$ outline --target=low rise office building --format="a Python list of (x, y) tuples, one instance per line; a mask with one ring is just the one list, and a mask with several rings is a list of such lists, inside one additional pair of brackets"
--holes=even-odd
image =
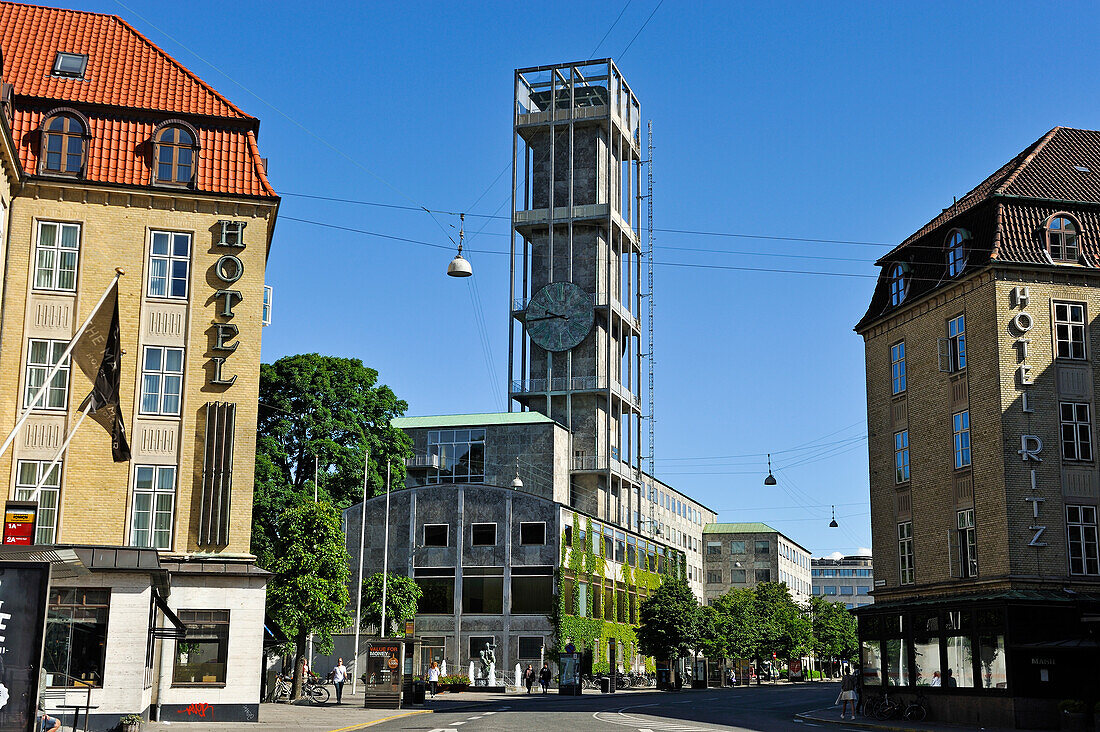
[(794, 601), (801, 603), (807, 602), (812, 590), (810, 552), (768, 524), (758, 523), (710, 523), (703, 528), (704, 545), (705, 601), (709, 602), (733, 589), (750, 588), (761, 582), (780, 582), (786, 584)]
[(854, 609), (872, 603), (873, 576), (872, 557), (863, 555), (855, 555), (838, 558), (813, 558), (811, 562), (812, 592), (813, 596), (821, 596), (830, 601), (844, 603), (848, 609)]

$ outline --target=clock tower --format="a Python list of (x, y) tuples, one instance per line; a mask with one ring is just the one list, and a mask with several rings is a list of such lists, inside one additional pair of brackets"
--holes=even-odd
[(642, 517), (641, 428), (641, 375), (640, 331), (642, 255), (640, 236), (641, 106), (611, 59), (516, 70), (513, 118), (513, 166), (509, 410), (538, 410), (571, 430), (570, 505), (621, 525), (637, 529)]

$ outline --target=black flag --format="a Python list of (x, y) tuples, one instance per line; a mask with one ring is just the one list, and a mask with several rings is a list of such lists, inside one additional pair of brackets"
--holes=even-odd
[[(130, 460), (131, 455), (126, 436), (120, 405), (121, 336), (119, 322), (118, 289), (117, 281), (112, 294), (103, 304), (82, 335), (73, 353), (73, 359), (94, 383), (93, 390), (81, 405), (81, 410), (90, 406), (89, 415), (106, 429), (111, 436), (113, 458), (116, 463)], [(111, 318), (107, 321), (108, 312)]]

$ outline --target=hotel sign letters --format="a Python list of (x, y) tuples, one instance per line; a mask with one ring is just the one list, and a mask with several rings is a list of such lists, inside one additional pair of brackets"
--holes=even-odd
[[(226, 320), (232, 320), (235, 315), (234, 308), (244, 300), (242, 292), (232, 287), (242, 278), (245, 270), (243, 262), (236, 254), (228, 253), (220, 256), (214, 265), (212, 273), (221, 286), (215, 293), (216, 302), (220, 303), (218, 314)], [(225, 373), (226, 358), (238, 348), (239, 342), (235, 340), (239, 333), (239, 328), (234, 323), (213, 321), (214, 341), (212, 349), (215, 354), (211, 359), (210, 384), (220, 386), (230, 386), (236, 381), (237, 375), (228, 376)], [(244, 249), (243, 236), (234, 244), (222, 242), (219, 246), (240, 250)]]
[[(1009, 327), (1010, 334), (1016, 337), (1013, 346), (1016, 352), (1017, 360), (1016, 372), (1018, 385), (1023, 388), (1021, 396), (1021, 411), (1027, 415), (1035, 412), (1027, 387), (1034, 383), (1031, 368), (1027, 361), (1032, 340), (1028, 335), (1034, 326), (1033, 318), (1026, 309), (1030, 302), (1029, 288), (1025, 286), (1015, 286), (1012, 292), (1012, 305), (1019, 310), (1011, 319)], [(1043, 547), (1048, 546), (1041, 538), (1047, 527), (1040, 523), (1040, 509), (1045, 500), (1038, 489), (1036, 477), (1036, 470), (1033, 466), (1030, 470), (1030, 493), (1024, 500), (1032, 505), (1033, 523), (1027, 527), (1033, 534), (1028, 546)], [(1018, 452), (1023, 462), (1043, 462), (1040, 454), (1043, 449), (1043, 442), (1038, 435), (1023, 434), (1020, 438), (1020, 447)]]

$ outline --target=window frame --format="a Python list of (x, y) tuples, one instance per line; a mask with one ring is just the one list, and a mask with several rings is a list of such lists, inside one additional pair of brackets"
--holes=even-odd
[[(102, 638), (106, 641), (111, 617), (111, 607), (112, 593), (111, 588), (73, 587), (50, 586), (47, 608), (46, 637), (50, 632), (50, 626), (65, 620), (67, 625), (73, 624), (76, 619), (74, 609), (82, 609), (80, 621), (86, 628), (89, 610), (96, 615), (95, 626), (102, 629)], [(104, 642), (99, 653), (99, 667), (102, 672), (98, 681), (92, 679), (90, 684), (85, 680), (81, 686), (70, 686), (73, 682), (63, 678), (63, 683), (58, 685), (47, 682), (47, 688), (105, 688), (106, 672), (106, 642)], [(59, 672), (72, 676), (71, 653), (63, 670), (48, 670), (51, 660), (48, 653), (43, 656), (42, 666), (48, 679)], [(74, 598), (78, 595), (85, 599), (73, 602), (64, 602), (66, 593), (74, 593)], [(88, 594), (106, 597), (104, 602), (86, 602)], [(56, 614), (66, 610), (70, 613), (68, 619), (58, 618)]]
[[(29, 410), (35, 394), (42, 384), (32, 387), (31, 369), (42, 370), (43, 383), (46, 376), (56, 363), (32, 363), (31, 356), (34, 343), (46, 343), (50, 353), (50, 361), (59, 347), (62, 354), (68, 346), (70, 341), (57, 339), (39, 338), (28, 338), (23, 378), (24, 384), (23, 410)], [(51, 385), (40, 402), (32, 408), (35, 411), (39, 410), (55, 412), (65, 412), (68, 408), (72, 363), (72, 357), (70, 353), (63, 361), (59, 360), (62, 365), (51, 381)], [(59, 406), (48, 406), (51, 394), (58, 391), (63, 393), (63, 403)], [(53, 385), (59, 380), (63, 380), (63, 386)]]
[[(470, 547), (482, 546), (486, 547), (498, 545), (498, 531), (496, 522), (471, 522)], [(480, 526), (483, 531), (487, 526), (492, 526), (493, 536), (493, 540), (491, 543), (479, 542), (475, 540), (475, 533)]]
[[(190, 298), (192, 269), (192, 259), (194, 251), (194, 232), (150, 228), (148, 240), (146, 295), (151, 299), (173, 301), (186, 301)], [(162, 261), (166, 263), (166, 270), (162, 278), (164, 282), (164, 294), (154, 292), (154, 262)], [(186, 266), (186, 275), (182, 280), (184, 284), (184, 291), (183, 295), (173, 294), (172, 283), (181, 279), (174, 275), (176, 262), (184, 262)], [(168, 253), (161, 254), (153, 251), (157, 235), (168, 236)], [(179, 235), (187, 237), (188, 249), (186, 256), (175, 254), (176, 239)]]
[[(1082, 249), (1080, 240), (1082, 231), (1080, 223), (1075, 216), (1063, 211), (1052, 214), (1043, 225), (1046, 250), (1051, 262), (1058, 264), (1079, 264), (1082, 253)], [(1071, 246), (1066, 243), (1067, 232), (1065, 228), (1054, 229), (1053, 224), (1059, 220), (1064, 220), (1073, 226), (1072, 237), (1072, 256), (1067, 255)], [(1055, 257), (1055, 246), (1054, 241), (1056, 237), (1061, 241), (1058, 245), (1060, 254)]]
[(965, 313), (961, 313), (947, 320), (947, 339), (950, 346), (950, 372), (955, 373), (965, 370), (967, 365), (965, 319)]
[[(1053, 326), (1054, 352), (1055, 358), (1059, 359), (1079, 361), (1088, 360), (1089, 355), (1088, 340), (1088, 316), (1086, 303), (1063, 300), (1051, 300), (1051, 310)], [(1066, 308), (1066, 318), (1059, 318), (1059, 308)], [(1080, 313), (1080, 320), (1073, 319), (1073, 314), (1078, 308)], [(1080, 348), (1080, 355), (1075, 355), (1075, 346)], [(1063, 355), (1063, 344), (1065, 344), (1067, 353)], [(1066, 337), (1062, 337), (1063, 327), (1065, 331)], [(1074, 336), (1079, 333), (1079, 338)]]
[[(437, 548), (450, 546), (449, 541), (449, 534), (450, 524), (430, 523), (426, 523), (422, 525), (422, 546), (427, 547), (433, 547)], [(444, 530), (444, 543), (440, 544), (434, 543), (428, 544), (427, 531), (429, 527), (435, 528), (442, 527)]]
[[(153, 155), (151, 163), (151, 184), (181, 188), (193, 188), (196, 184), (199, 161), (200, 146), (198, 131), (193, 127), (180, 119), (172, 119), (157, 125), (151, 136)], [(191, 156), (187, 181), (178, 179), (180, 150), (189, 149)], [(168, 181), (160, 177), (160, 168), (163, 163), (172, 167), (172, 177)], [(161, 157), (163, 148), (172, 148), (171, 159), (167, 164), (162, 162)], [(186, 133), (193, 139), (190, 144), (179, 142), (179, 130)], [(172, 130), (176, 131), (173, 141), (161, 141), (162, 135)]]
[[(1059, 401), (1059, 415), (1061, 454), (1063, 461), (1082, 462), (1093, 462), (1093, 449), (1091, 418), (1091, 404), (1087, 402)], [(1072, 435), (1070, 440), (1066, 439), (1067, 428), (1071, 429)], [(1067, 453), (1067, 446), (1072, 447), (1073, 454)], [(1070, 419), (1066, 418), (1067, 406), (1070, 412)], [(1084, 410), (1084, 420), (1080, 420), (1081, 410)]]
[[(178, 509), (177, 502), (179, 471), (176, 465), (139, 464), (134, 466), (131, 481), (131, 501), (128, 540), (127, 546), (138, 548), (150, 548), (162, 551), (172, 551), (175, 537), (175, 521)], [(167, 533), (167, 546), (158, 546), (156, 542), (156, 534), (166, 530), (155, 528), (157, 515), (165, 512), (159, 507), (158, 496), (169, 496), (171, 500)], [(141, 530), (137, 525), (139, 515), (138, 496), (149, 496), (149, 510), (140, 510), (140, 513), (149, 513), (149, 527)], [(150, 489), (138, 489), (139, 472), (143, 470), (152, 470)], [(172, 477), (170, 490), (162, 487), (161, 475), (169, 471)], [(138, 543), (138, 532), (148, 532), (148, 542), (144, 544)]]
[[(1068, 573), (1072, 576), (1100, 576), (1100, 530), (1097, 519), (1098, 510), (1095, 505), (1083, 504), (1066, 504), (1067, 550)], [(1079, 547), (1080, 571), (1074, 571), (1074, 547)], [(1091, 543), (1091, 556), (1085, 555)], [(1070, 513), (1077, 511), (1076, 521)], [(1091, 540), (1086, 534), (1091, 529)], [(1086, 517), (1091, 511), (1091, 521)]]
[(965, 269), (968, 259), (969, 250), (968, 243), (971, 237), (967, 229), (955, 228), (949, 232), (945, 240), (947, 278), (954, 278), (961, 274)]
[(957, 511), (957, 523), (959, 555), (959, 565), (960, 577), (966, 579), (978, 577), (979, 573), (977, 553), (975, 511), (974, 507)]
[(972, 454), (970, 428), (969, 409), (953, 413), (952, 417), (954, 469), (961, 470), (972, 466)]
[(907, 385), (906, 366), (905, 343), (904, 339), (895, 343), (890, 346), (891, 369), (891, 390), (892, 396), (897, 396), (906, 392)]
[(899, 564), (899, 585), (911, 585), (915, 583), (915, 559), (912, 521), (897, 523), (897, 529)]
[[(547, 543), (546, 538), (547, 534), (545, 521), (521, 521), (519, 524), (519, 545), (524, 546), (543, 546)], [(541, 526), (542, 530), (542, 540), (536, 542), (524, 541), (524, 526)]]
[[(40, 128), (40, 138), (39, 155), (37, 168), (40, 175), (80, 178), (84, 177), (88, 155), (88, 142), (90, 138), (90, 128), (87, 118), (75, 109), (64, 107), (52, 110), (43, 116)], [(58, 168), (54, 169), (49, 167), (50, 143), (53, 137), (60, 138)], [(72, 140), (78, 140), (80, 145), (79, 164), (75, 170), (69, 168), (69, 158), (74, 155), (70, 150)], [(51, 123), (58, 118), (66, 120), (59, 131), (50, 129)], [(73, 129), (74, 124), (81, 126), (79, 132)]]
[(894, 433), (895, 473), (895, 485), (902, 485), (909, 482), (911, 478), (910, 469), (910, 456), (908, 436), (908, 430), (904, 429)]
[[(57, 78), (83, 80), (87, 69), (88, 54), (62, 51), (57, 51), (50, 75)], [(65, 57), (72, 59), (80, 59), (80, 65), (79, 71), (67, 71), (62, 69), (62, 62)]]
[[(189, 632), (186, 638), (176, 640), (172, 662), (171, 687), (190, 688), (198, 687), (213, 688), (225, 688), (229, 674), (229, 645), (231, 622), (231, 611), (227, 609), (219, 610), (205, 610), (181, 609), (176, 611), (181, 621), (187, 625)], [(213, 681), (180, 681), (175, 677), (179, 669), (180, 643), (191, 643), (196, 641), (217, 644), (218, 657), (222, 659), (222, 679)], [(207, 631), (213, 638), (206, 637), (196, 638), (190, 632), (192, 628), (199, 628), (203, 626), (217, 626), (217, 630)], [(205, 619), (199, 619), (200, 614), (210, 616)]]
[[(145, 345), (142, 350), (141, 373), (139, 400), (139, 414), (146, 416), (164, 416), (177, 417), (182, 414), (182, 406), (184, 379), (185, 357), (185, 349), (181, 347), (167, 346), (153, 346)], [(153, 393), (146, 390), (147, 378), (153, 376), (157, 378), (158, 387), (156, 392), (157, 408), (150, 410), (146, 408), (146, 397)], [(168, 351), (179, 351), (179, 371), (169, 371), (167, 367)], [(161, 367), (157, 369), (148, 369), (148, 356), (151, 351), (160, 351)], [(169, 394), (166, 386), (168, 379), (174, 377), (178, 378), (178, 392), (174, 395)], [(172, 411), (165, 406), (166, 400), (173, 396), (176, 400), (176, 410)]]
[(895, 262), (890, 267), (888, 279), (888, 292), (890, 305), (894, 307), (900, 306), (905, 300), (907, 296), (909, 287), (909, 269), (908, 265), (902, 262)]
[[(79, 285), (79, 271), (83, 229), (82, 222), (63, 221), (44, 219), (36, 221), (36, 236), (33, 263), (31, 267), (31, 289), (35, 291), (50, 292), (75, 293)], [(69, 271), (61, 267), (62, 253), (75, 252), (75, 260), (72, 270), (72, 287), (64, 287), (60, 283), (62, 273)], [(44, 270), (39, 261), (44, 252), (52, 252), (53, 262), (49, 267), (50, 285), (39, 285), (39, 273)], [(76, 249), (61, 246), (64, 239), (63, 232), (68, 228), (76, 228)], [(44, 226), (54, 226), (56, 229), (54, 245), (44, 246), (42, 231)]]
[[(62, 482), (64, 461), (60, 460), (50, 473), (54, 480), (44, 483), (36, 501), (37, 507), (35, 526), (34, 545), (53, 545), (57, 543), (60, 511), (60, 495)], [(17, 459), (15, 473), (15, 501), (29, 501), (34, 489), (42, 479), (44, 470), (52, 464), (53, 460)], [(32, 482), (22, 481), (24, 465), (33, 465), (35, 477)], [(52, 497), (53, 505), (43, 505), (42, 497), (47, 493)]]

